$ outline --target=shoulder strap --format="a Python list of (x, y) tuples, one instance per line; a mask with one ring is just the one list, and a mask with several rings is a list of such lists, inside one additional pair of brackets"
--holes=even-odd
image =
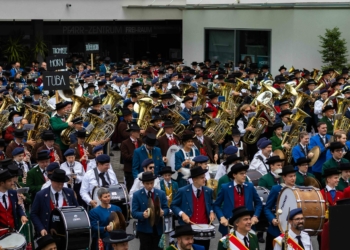
[(266, 165), (261, 155), (259, 155), (255, 157), (257, 158), (262, 162), (265, 167), (267, 172), (269, 172), (269, 169)]
[(99, 187), (100, 187), (99, 176), (98, 175), (97, 166), (94, 168), (93, 169), (95, 176), (98, 186)]

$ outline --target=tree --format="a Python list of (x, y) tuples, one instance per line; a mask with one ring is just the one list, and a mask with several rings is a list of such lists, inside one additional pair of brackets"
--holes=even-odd
[(336, 27), (332, 29), (326, 29), (326, 32), (324, 36), (319, 36), (321, 41), (320, 47), (323, 49), (319, 51), (322, 56), (322, 61), (324, 64), (323, 69), (329, 68), (333, 68), (336, 70), (340, 70), (347, 65), (347, 56), (348, 51), (346, 45), (346, 40), (341, 38), (341, 33), (338, 27)]

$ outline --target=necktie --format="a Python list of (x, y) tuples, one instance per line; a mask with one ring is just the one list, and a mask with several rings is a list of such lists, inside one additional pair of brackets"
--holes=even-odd
[(56, 203), (56, 207), (59, 207), (58, 202), (59, 198), (59, 194), (57, 191), (55, 194)]
[(2, 197), (5, 208), (7, 210), (8, 207), (7, 204), (6, 194), (4, 194), (3, 197)]
[(134, 141), (133, 142), (136, 150), (138, 147), (138, 141), (136, 140)]
[(298, 240), (298, 244), (302, 247), (303, 250), (304, 248), (303, 244), (301, 240), (301, 236), (299, 235), (300, 236), (296, 236), (297, 240)]
[(246, 246), (249, 250), (249, 241), (247, 237), (245, 235), (244, 240), (245, 247)]
[(148, 197), (151, 198), (152, 198), (152, 192), (150, 191), (148, 191)]
[(241, 195), (242, 189), (241, 185), (237, 184), (239, 185), (236, 185), (237, 191), (239, 194), (240, 195)]
[(99, 176), (102, 182), (102, 186), (104, 187), (108, 187), (109, 185), (106, 180), (104, 174), (105, 173), (99, 173)]
[(171, 183), (169, 182), (167, 184), (169, 189), (171, 187)]
[(197, 200), (200, 196), (201, 190), (199, 189), (197, 189)]
[(336, 195), (336, 191), (334, 190), (330, 190), (330, 195), (331, 193), (332, 200), (334, 200)]

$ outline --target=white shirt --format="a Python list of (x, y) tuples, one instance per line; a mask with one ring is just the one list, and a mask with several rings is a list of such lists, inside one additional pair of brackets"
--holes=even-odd
[[(266, 162), (267, 158), (263, 155), (261, 150), (259, 150), (254, 156), (254, 157), (249, 166), (249, 170), (256, 170), (260, 172), (263, 175), (267, 174), (267, 170), (269, 167), (269, 165), (267, 164), (265, 163)], [(256, 157), (259, 156), (261, 156), (263, 160), (264, 161), (262, 161)], [(272, 152), (271, 155), (269, 156), (272, 156)], [(265, 166), (266, 165), (266, 168)]]
[(241, 234), (237, 231), (235, 231), (236, 236), (243, 244), (244, 245), (245, 245), (244, 238), (245, 237), (249, 238), (248, 239), (248, 245), (250, 243), (249, 234), (248, 232), (247, 235), (243, 235)]
[[(91, 198), (93, 188), (97, 186), (101, 186), (102, 184), (101, 178), (97, 178), (100, 180), (96, 180), (95, 173), (93, 169), (87, 171), (84, 176), (82, 180), (82, 185), (80, 190), (80, 194), (83, 200), (88, 204), (89, 204), (92, 199)], [(107, 171), (108, 175), (109, 175), (109, 179), (107, 177), (105, 172), (105, 178), (108, 183), (110, 178), (110, 183), (108, 184), (113, 185), (118, 184), (118, 181), (114, 172), (110, 167)], [(100, 173), (100, 171), (97, 172)]]
[(24, 173), (25, 171), (26, 173), (29, 171), (29, 167), (26, 163), (26, 162), (23, 161), (19, 162), (16, 161), (16, 163), (18, 166), (19, 167), (21, 163), (23, 166)]
[(4, 193), (0, 192), (0, 202), (5, 209), (5, 204), (3, 202), (3, 196), (5, 193), (5, 195), (7, 202), (7, 208), (8, 208), (10, 204), (10, 200), (8, 195), (8, 191), (7, 191)]
[(226, 166), (221, 163), (218, 168), (216, 173), (215, 180), (219, 180), (220, 178), (226, 174)]
[[(59, 193), (58, 191), (59, 195), (58, 202), (58, 207), (62, 207), (63, 205), (63, 201), (64, 197), (63, 199), (62, 189)], [(57, 193), (52, 187), (51, 185), (50, 190), (53, 195), (54, 200), (52, 201), (55, 206), (56, 204), (55, 194)]]
[[(246, 132), (244, 125), (244, 123), (242, 119), (239, 119), (237, 123), (238, 128), (239, 132), (240, 130), (241, 136), (245, 136), (244, 135)], [(248, 120), (248, 118), (249, 117), (245, 116), (246, 120)]]
[[(302, 231), (300, 235), (301, 236), (301, 240), (303, 244), (304, 248), (304, 250), (313, 250), (312, 244), (310, 238), (310, 236), (306, 233)], [(289, 230), (288, 233), (289, 237), (293, 239), (296, 243), (298, 243), (298, 239), (296, 237), (297, 235), (291, 230)], [(283, 250), (282, 248), (282, 244), (280, 240), (277, 241), (281, 244), (276, 243), (273, 249), (274, 250)], [(294, 249), (290, 246), (288, 246), (287, 250), (292, 250)], [(280, 235), (277, 239), (281, 239)]]
[(333, 188), (327, 185), (326, 184), (327, 191), (330, 192), (332, 190), (336, 190), (336, 188)]
[[(130, 204), (131, 206), (132, 202), (133, 194), (137, 191), (142, 189), (143, 188), (144, 188), (143, 182), (138, 179), (142, 176), (142, 173), (139, 173), (137, 178), (135, 179), (132, 187), (129, 192)], [(154, 180), (154, 188), (158, 189), (162, 189), (160, 187), (160, 181), (158, 177)]]
[[(97, 164), (96, 166), (96, 160), (95, 159), (89, 160), (88, 159), (87, 168), (86, 172), (87, 172), (92, 169), (96, 168)], [(112, 165), (110, 163), (110, 169), (112, 169)]]
[[(75, 162), (71, 164), (74, 164), (73, 169), (75, 174), (77, 175), (75, 183), (81, 183), (83, 177), (85, 173), (84, 169), (81, 163), (76, 161)], [(72, 174), (71, 168), (69, 166), (68, 162), (65, 162), (61, 164), (60, 168), (65, 171), (67, 175)]]
[[(41, 189), (42, 190), (49, 187), (50, 185), (51, 187), (51, 181), (49, 178), (43, 185)], [(65, 184), (64, 182), (63, 187), (68, 188), (68, 186), (66, 182)]]

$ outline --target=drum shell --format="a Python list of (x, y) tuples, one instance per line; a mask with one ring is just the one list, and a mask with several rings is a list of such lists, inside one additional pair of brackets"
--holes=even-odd
[(164, 216), (163, 223), (163, 227), (165, 235), (166, 234), (170, 233), (174, 231), (175, 221), (174, 222), (174, 217), (173, 213), (169, 213), (168, 216)]
[(246, 174), (250, 181), (251, 182), (252, 182), (254, 186), (258, 186), (259, 179), (263, 176), (260, 171), (254, 170), (248, 170)]
[(266, 217), (264, 210), (268, 196), (270, 191), (264, 187), (256, 186), (255, 188), (262, 202), (263, 206), (262, 212), (261, 213), (259, 217), (259, 221), (254, 227), (255, 231), (265, 231), (266, 229), (269, 225), (268, 219)]
[[(24, 236), (18, 233), (9, 233), (2, 235), (0, 238), (0, 246), (2, 246), (2, 248), (6, 250), (8, 248), (6, 247), (11, 247), (11, 249), (18, 250), (25, 250), (26, 248), (26, 240)], [(16, 243), (16, 245), (13, 244)]]
[(197, 240), (209, 240), (213, 238), (215, 238), (215, 227), (211, 225), (205, 224), (198, 224), (196, 225), (192, 225), (192, 229), (197, 233), (194, 235), (194, 239)]
[[(278, 198), (277, 203), (276, 210), (281, 209), (283, 213), (279, 217), (280, 224), (279, 225), (280, 230), (282, 231), (286, 230), (286, 226), (288, 213), (289, 209), (291, 210), (295, 208), (302, 208), (304, 219), (304, 231), (308, 233), (311, 237), (319, 234), (322, 230), (323, 225), (325, 221), (325, 202), (323, 197), (319, 189), (309, 186), (311, 187), (296, 187), (292, 188), (288, 187), (284, 187), (281, 191)], [(295, 200), (288, 200), (293, 199)]]
[[(91, 226), (89, 218), (87, 213), (83, 207), (66, 207), (64, 208), (56, 208), (51, 212), (50, 219), (50, 223), (49, 230), (55, 239), (58, 239), (58, 245), (57, 249), (73, 250), (78, 249), (86, 249), (90, 247), (91, 241)], [(55, 233), (52, 231), (55, 230)]]

